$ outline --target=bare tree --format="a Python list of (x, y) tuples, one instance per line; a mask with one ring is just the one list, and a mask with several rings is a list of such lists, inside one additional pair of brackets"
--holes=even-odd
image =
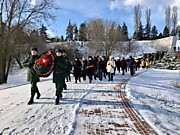
[(170, 32), (171, 27), (170, 23), (171, 23), (170, 19), (171, 13), (171, 7), (169, 5), (166, 9), (166, 26), (169, 30)]
[(135, 29), (134, 27), (135, 33), (138, 33), (139, 25), (140, 25), (141, 15), (141, 11), (140, 4), (136, 5), (135, 4), (134, 11), (134, 25)]
[(151, 9), (147, 8), (145, 13), (146, 15), (146, 28), (145, 29), (146, 33), (145, 37), (148, 38), (150, 37), (151, 25), (151, 18), (150, 20), (151, 14)]
[(46, 21), (54, 19), (54, 17), (50, 11), (54, 9), (56, 9), (53, 3), (53, 0), (48, 0), (38, 1), (38, 3), (36, 3), (32, 4), (30, 0), (1, 0), (0, 7), (0, 48), (1, 46), (0, 53), (1, 54), (0, 61), (0, 84), (2, 83), (6, 83), (7, 81), (9, 70), (11, 64), (12, 58), (12, 52), (13, 52), (15, 48), (15, 44), (19, 41), (16, 41), (16, 43), (14, 39), (19, 40), (19, 39), (14, 37), (14, 34), (19, 30), (31, 28), (35, 27), (40, 23), (43, 21)]
[(176, 34), (177, 20), (177, 9), (178, 11), (177, 6), (175, 6), (173, 7), (172, 18), (172, 26), (173, 24), (172, 33), (174, 36)]
[(105, 21), (101, 19), (91, 19), (88, 25), (88, 31), (90, 35), (90, 48), (96, 49), (99, 53), (102, 53), (107, 56), (107, 57), (111, 55), (112, 51), (116, 49), (117, 47), (117, 43), (123, 39), (122, 36), (122, 30), (120, 30), (116, 22), (112, 21)]
[(99, 47), (98, 51), (101, 52), (103, 51), (103, 47), (105, 38), (104, 32), (105, 34), (105, 28), (103, 23), (104, 23), (102, 19), (91, 19), (87, 25), (87, 27), (89, 35), (90, 40), (89, 44), (90, 46), (88, 47), (92, 48), (96, 48), (96, 50), (98, 45)]

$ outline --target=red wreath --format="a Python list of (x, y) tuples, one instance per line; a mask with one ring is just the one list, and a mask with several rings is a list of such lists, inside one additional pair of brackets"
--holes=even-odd
[(44, 57), (43, 55), (43, 57), (39, 59), (38, 64), (40, 66), (42, 66), (47, 67), (50, 61), (50, 60), (46, 54)]
[(34, 65), (33, 68), (36, 74), (40, 77), (48, 77), (51, 73), (53, 70), (55, 62), (54, 60), (55, 60), (53, 53), (49, 50), (48, 52), (41, 54), (40, 58), (37, 60), (36, 60)]

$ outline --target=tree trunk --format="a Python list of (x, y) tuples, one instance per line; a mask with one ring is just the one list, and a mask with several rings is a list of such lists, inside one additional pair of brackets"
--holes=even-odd
[(21, 70), (23, 67), (20, 61), (16, 56), (15, 58)]
[(6, 83), (5, 71), (6, 63), (4, 54), (2, 54), (2, 56), (0, 58), (0, 84)]
[(10, 56), (8, 60), (7, 66), (5, 74), (5, 83), (7, 83), (9, 72), (11, 65), (12, 57)]

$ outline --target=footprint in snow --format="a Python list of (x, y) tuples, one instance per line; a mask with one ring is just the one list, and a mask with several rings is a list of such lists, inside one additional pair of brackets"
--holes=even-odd
[(32, 109), (33, 108), (29, 108), (25, 113), (25, 114), (29, 113)]
[(21, 130), (21, 134), (22, 133), (24, 134), (29, 133), (29, 128), (24, 128), (26, 129)]

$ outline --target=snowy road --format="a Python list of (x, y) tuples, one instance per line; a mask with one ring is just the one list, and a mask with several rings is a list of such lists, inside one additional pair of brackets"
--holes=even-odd
[[(58, 106), (54, 104), (55, 100), (55, 87), (51, 79), (50, 79), (37, 83), (41, 93), (41, 99), (35, 99), (35, 103), (32, 105), (26, 105), (29, 99), (30, 93), (30, 86), (29, 84), (11, 88), (0, 90), (0, 135), (42, 135), (86, 135), (102, 133), (107, 135), (121, 133), (119, 134), (135, 135), (140, 134), (138, 127), (135, 122), (128, 116), (132, 114), (128, 112), (129, 108), (124, 106), (125, 101), (121, 99), (119, 93), (120, 93), (119, 89), (116, 89), (117, 85), (125, 79), (138, 80), (144, 83), (143, 78), (144, 75), (148, 76), (160, 72), (151, 70), (145, 73), (139, 74), (144, 71), (140, 70), (137, 77), (131, 78), (128, 73), (124, 76), (118, 73), (116, 74), (113, 82), (108, 82), (106, 79), (101, 82), (98, 80), (93, 80), (93, 84), (89, 84), (88, 81), (83, 81), (80, 83), (75, 84), (74, 81), (67, 83), (68, 89), (63, 91), (63, 98)], [(131, 82), (128, 86), (127, 94), (131, 94), (133, 95), (135, 90), (140, 90), (138, 89), (142, 87), (134, 87), (134, 82), (131, 88)], [(151, 122), (151, 115), (147, 116), (143, 114), (148, 122), (152, 125), (154, 121)], [(155, 124), (153, 126), (155, 130), (159, 131), (164, 129)], [(143, 109), (147, 109), (147, 111), (152, 111), (150, 106), (145, 105)], [(170, 131), (169, 129), (168, 133), (174, 133), (178, 135), (178, 130)], [(135, 98), (142, 96), (142, 94), (138, 95), (134, 95)], [(164, 118), (161, 121), (162, 124), (166, 122)], [(153, 117), (158, 116), (158, 112), (157, 114), (153, 114)], [(148, 95), (147, 98), (144, 98), (144, 102), (148, 99)], [(157, 93), (161, 98), (161, 93)], [(168, 91), (169, 86), (167, 86), (166, 89)], [(165, 79), (162, 83), (166, 83)], [(173, 107), (179, 108), (177, 105)], [(135, 108), (140, 112), (140, 109)], [(130, 96), (131, 99), (135, 99), (134, 98)], [(142, 83), (141, 86), (145, 86)], [(159, 104), (156, 101), (155, 104)], [(156, 127), (160, 127), (158, 130)], [(164, 85), (162, 85), (164, 90)], [(150, 103), (145, 103), (150, 105)], [(172, 90), (172, 87), (169, 88)], [(169, 71), (169, 75), (171, 75)], [(135, 105), (136, 108), (136, 102)]]
[[(74, 81), (67, 83), (68, 87), (68, 90), (64, 90), (63, 94), (63, 98), (58, 106), (54, 104), (55, 100), (55, 89), (54, 85), (51, 80), (41, 81), (43, 82), (38, 83), (38, 86), (42, 95), (40, 99), (35, 99), (35, 103), (32, 105), (27, 105), (27, 101), (29, 100), (30, 92), (30, 85), (24, 85), (3, 90), (0, 91), (0, 122), (1, 120), (0, 130), (3, 135), (9, 134), (8, 135), (14, 134), (27, 135), (35, 134), (40, 135), (57, 135), (61, 134), (72, 135), (81, 135), (92, 134), (95, 127), (104, 125), (108, 126), (108, 123), (119, 122), (123, 124), (129, 123), (127, 119), (121, 118), (119, 121), (119, 116), (115, 117), (118, 110), (124, 118), (123, 107), (118, 94), (120, 92), (114, 89), (117, 84), (121, 81), (130, 77), (128, 74), (123, 78), (118, 72), (115, 77), (114, 82), (109, 82), (106, 80), (101, 81), (97, 80), (93, 80), (93, 84), (89, 84), (88, 81), (82, 81), (81, 83), (75, 84)], [(97, 117), (96, 115), (86, 116), (85, 111), (90, 111), (97, 110), (101, 109), (104, 113)], [(131, 133), (136, 133), (135, 128), (131, 123), (132, 128), (127, 129)], [(111, 119), (111, 115), (115, 115), (112, 121)], [(92, 127), (88, 127), (89, 124)], [(118, 132), (114, 130), (116, 133)]]
[(54, 105), (55, 98), (54, 94), (55, 94), (54, 84), (52, 84), (52, 81), (46, 81), (44, 82), (39, 82), (38, 86), (41, 92), (42, 97), (38, 100), (35, 100), (35, 104), (28, 106), (27, 103), (30, 93), (29, 91), (30, 87), (29, 85), (19, 86), (21, 87), (16, 87), (4, 90), (1, 90), (0, 103), (0, 120), (1, 122), (0, 127), (0, 131), (4, 134), (35, 134), (33, 133), (40, 134), (57, 134), (62, 133), (69, 134), (71, 131), (74, 123), (74, 119), (79, 108), (81, 104), (81, 100), (89, 93), (91, 89), (98, 84), (92, 84), (84, 85), (84, 83), (78, 84), (71, 83), (68, 87), (69, 87), (63, 94), (64, 96), (59, 106)]

